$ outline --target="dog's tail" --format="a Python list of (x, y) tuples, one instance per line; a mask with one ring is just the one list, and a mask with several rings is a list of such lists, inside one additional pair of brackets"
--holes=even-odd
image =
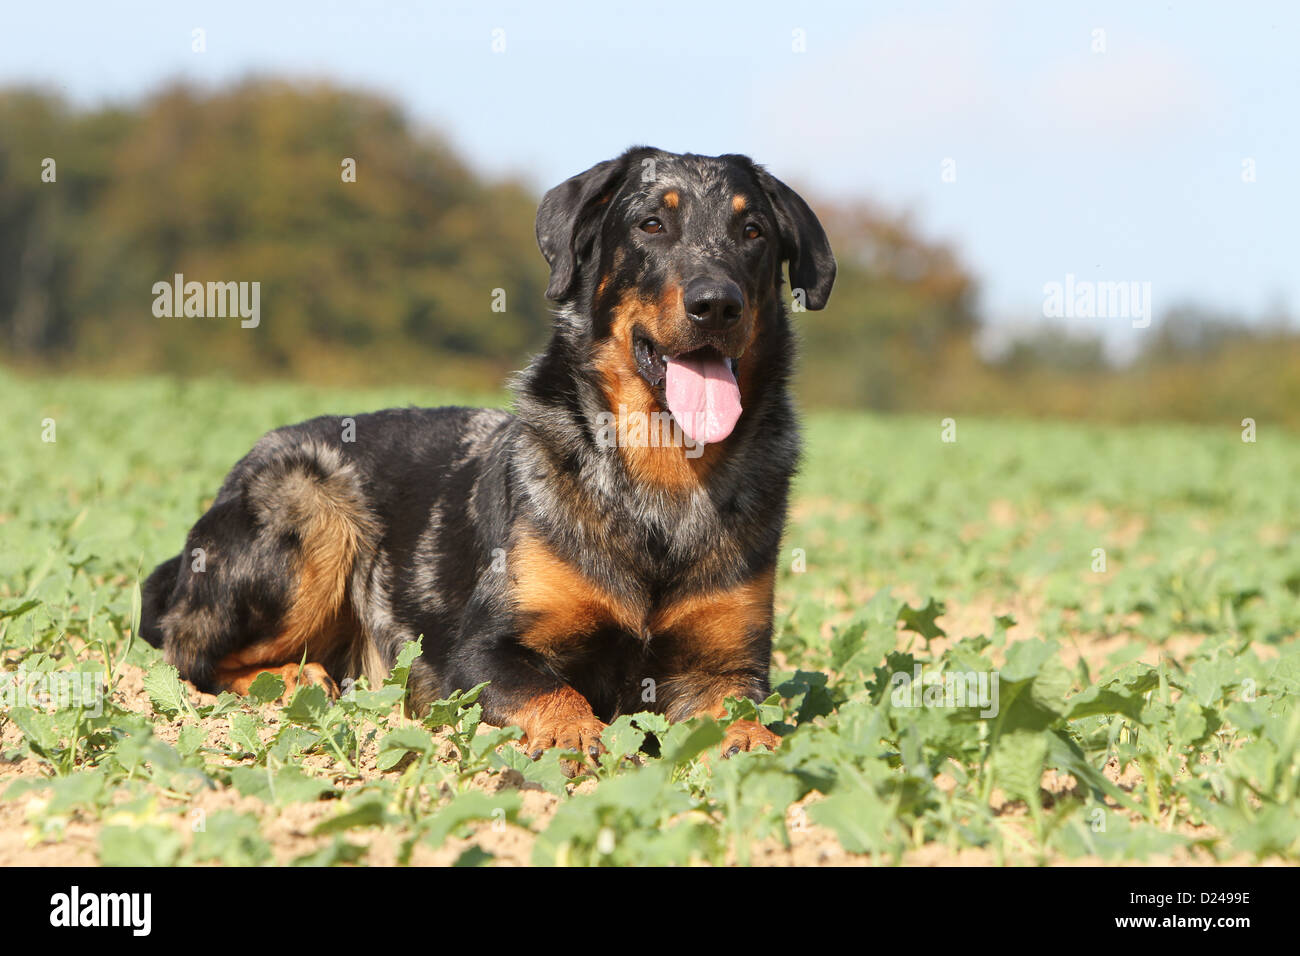
[(142, 589), (142, 600), (140, 634), (152, 647), (161, 649), (164, 637), (160, 622), (162, 617), (169, 607), (177, 584), (182, 555), (178, 555), (158, 565), (145, 582)]

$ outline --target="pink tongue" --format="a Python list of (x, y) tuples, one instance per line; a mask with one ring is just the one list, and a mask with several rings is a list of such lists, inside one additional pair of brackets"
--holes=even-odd
[(742, 410), (737, 382), (725, 359), (713, 350), (706, 351), (668, 360), (666, 371), (666, 397), (669, 409), (687, 437), (696, 442), (713, 443), (724, 440), (733, 430)]

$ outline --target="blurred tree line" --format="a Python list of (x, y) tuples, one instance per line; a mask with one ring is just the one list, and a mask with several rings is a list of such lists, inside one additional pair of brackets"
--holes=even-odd
[[(502, 371), (544, 340), (546, 271), (532, 235), (536, 198), (521, 184), (484, 182), (436, 138), (415, 135), (393, 104), (333, 88), (257, 82), (214, 95), (171, 88), (133, 110), (71, 111), (55, 98), (22, 92), (0, 96), (0, 340), (16, 357), (118, 370), (283, 375), (326, 380), (438, 380), (456, 384), (498, 383)], [(190, 281), (259, 281), (262, 322), (254, 333), (225, 318), (155, 318), (152, 285), (178, 273)], [(44, 157), (56, 160), (57, 184), (41, 182)], [(492, 313), (492, 289), (504, 289), (506, 312)], [(356, 182), (343, 183), (343, 159), (355, 160)]]
[[(537, 194), (520, 182), (487, 180), (465, 165), (441, 138), (414, 129), (394, 103), (337, 87), (262, 80), (210, 94), (174, 86), (133, 107), (77, 110), (50, 94), (20, 89), (0, 93), (0, 351), (7, 364), (49, 370), (293, 378), (343, 383), (408, 381), (493, 389), (548, 337), (545, 265), (533, 239)], [(907, 220), (864, 203), (836, 205), (811, 197), (836, 247), (840, 273), (829, 310), (795, 316), (801, 339), (799, 390), (804, 402), (899, 410), (1047, 414), (1126, 419), (1268, 417), (1300, 424), (1300, 340), (1286, 322), (1245, 326), (1236, 318), (1180, 310), (1152, 330), (1136, 363), (1117, 369), (1108, 365), (1100, 342), (1042, 325), (990, 361), (978, 351), (977, 283), (949, 248), (922, 238)], [(189, 281), (260, 281), (262, 323), (255, 332), (240, 328), (238, 319), (155, 317), (152, 285), (180, 273)], [(355, 160), (356, 182), (342, 182), (344, 158)]]

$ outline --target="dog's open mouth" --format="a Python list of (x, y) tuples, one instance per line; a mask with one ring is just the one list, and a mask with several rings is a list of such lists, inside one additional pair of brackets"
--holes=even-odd
[(731, 434), (742, 411), (739, 389), (735, 373), (737, 360), (724, 355), (714, 347), (708, 346), (675, 355), (668, 354), (643, 333), (634, 335), (634, 356), (638, 372), (652, 388), (661, 405), (667, 408), (689, 439), (702, 443), (720, 442)]

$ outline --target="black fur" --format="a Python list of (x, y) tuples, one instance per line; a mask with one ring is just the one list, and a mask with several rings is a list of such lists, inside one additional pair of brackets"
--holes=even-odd
[[(676, 719), (696, 712), (718, 686), (761, 700), (767, 693), (770, 620), (747, 635), (743, 652), (721, 666), (684, 631), (660, 633), (602, 623), (551, 655), (521, 643), (537, 612), (518, 606), (512, 557), (524, 532), (540, 535), (551, 553), (647, 622), (676, 603), (742, 586), (774, 570), (799, 448), (797, 424), (787, 389), (794, 342), (780, 294), (784, 261), (808, 309), (824, 307), (836, 271), (826, 236), (805, 201), (746, 157), (678, 155), (637, 147), (548, 191), (537, 217), (538, 243), (552, 270), (547, 295), (558, 302), (552, 341), (515, 380), (516, 413), (458, 408), (388, 410), (354, 417), (355, 441), (345, 441), (345, 419), (327, 416), (270, 432), (231, 471), (209, 511), (192, 528), (182, 554), (159, 565), (145, 584), (142, 633), (204, 691), (220, 688), (219, 662), (239, 650), (274, 638), (289, 614), (309, 551), (311, 508), (330, 508), (336, 534), (358, 542), (349, 559), (345, 600), (337, 612), (346, 636), (309, 651), (338, 681), (367, 672), (372, 682), (389, 668), (403, 643), (423, 635), (423, 654), (411, 672), (412, 707), (487, 680), (493, 682), (481, 698), (489, 722), (509, 723), (528, 700), (568, 685), (586, 698), (599, 718), (655, 707)], [(637, 362), (609, 345), (631, 297), (666, 302), (691, 278), (704, 273), (726, 277), (743, 289), (757, 338), (744, 350), (734, 334), (705, 333), (681, 318), (658, 316), (656, 344), (674, 352), (707, 347), (733, 356), (750, 388), (740, 420), (695, 483), (664, 485), (637, 477), (619, 452), (597, 440), (611, 361)], [(647, 677), (664, 689), (653, 705), (642, 694)], [(665, 226), (653, 235), (638, 227), (653, 216)]]

